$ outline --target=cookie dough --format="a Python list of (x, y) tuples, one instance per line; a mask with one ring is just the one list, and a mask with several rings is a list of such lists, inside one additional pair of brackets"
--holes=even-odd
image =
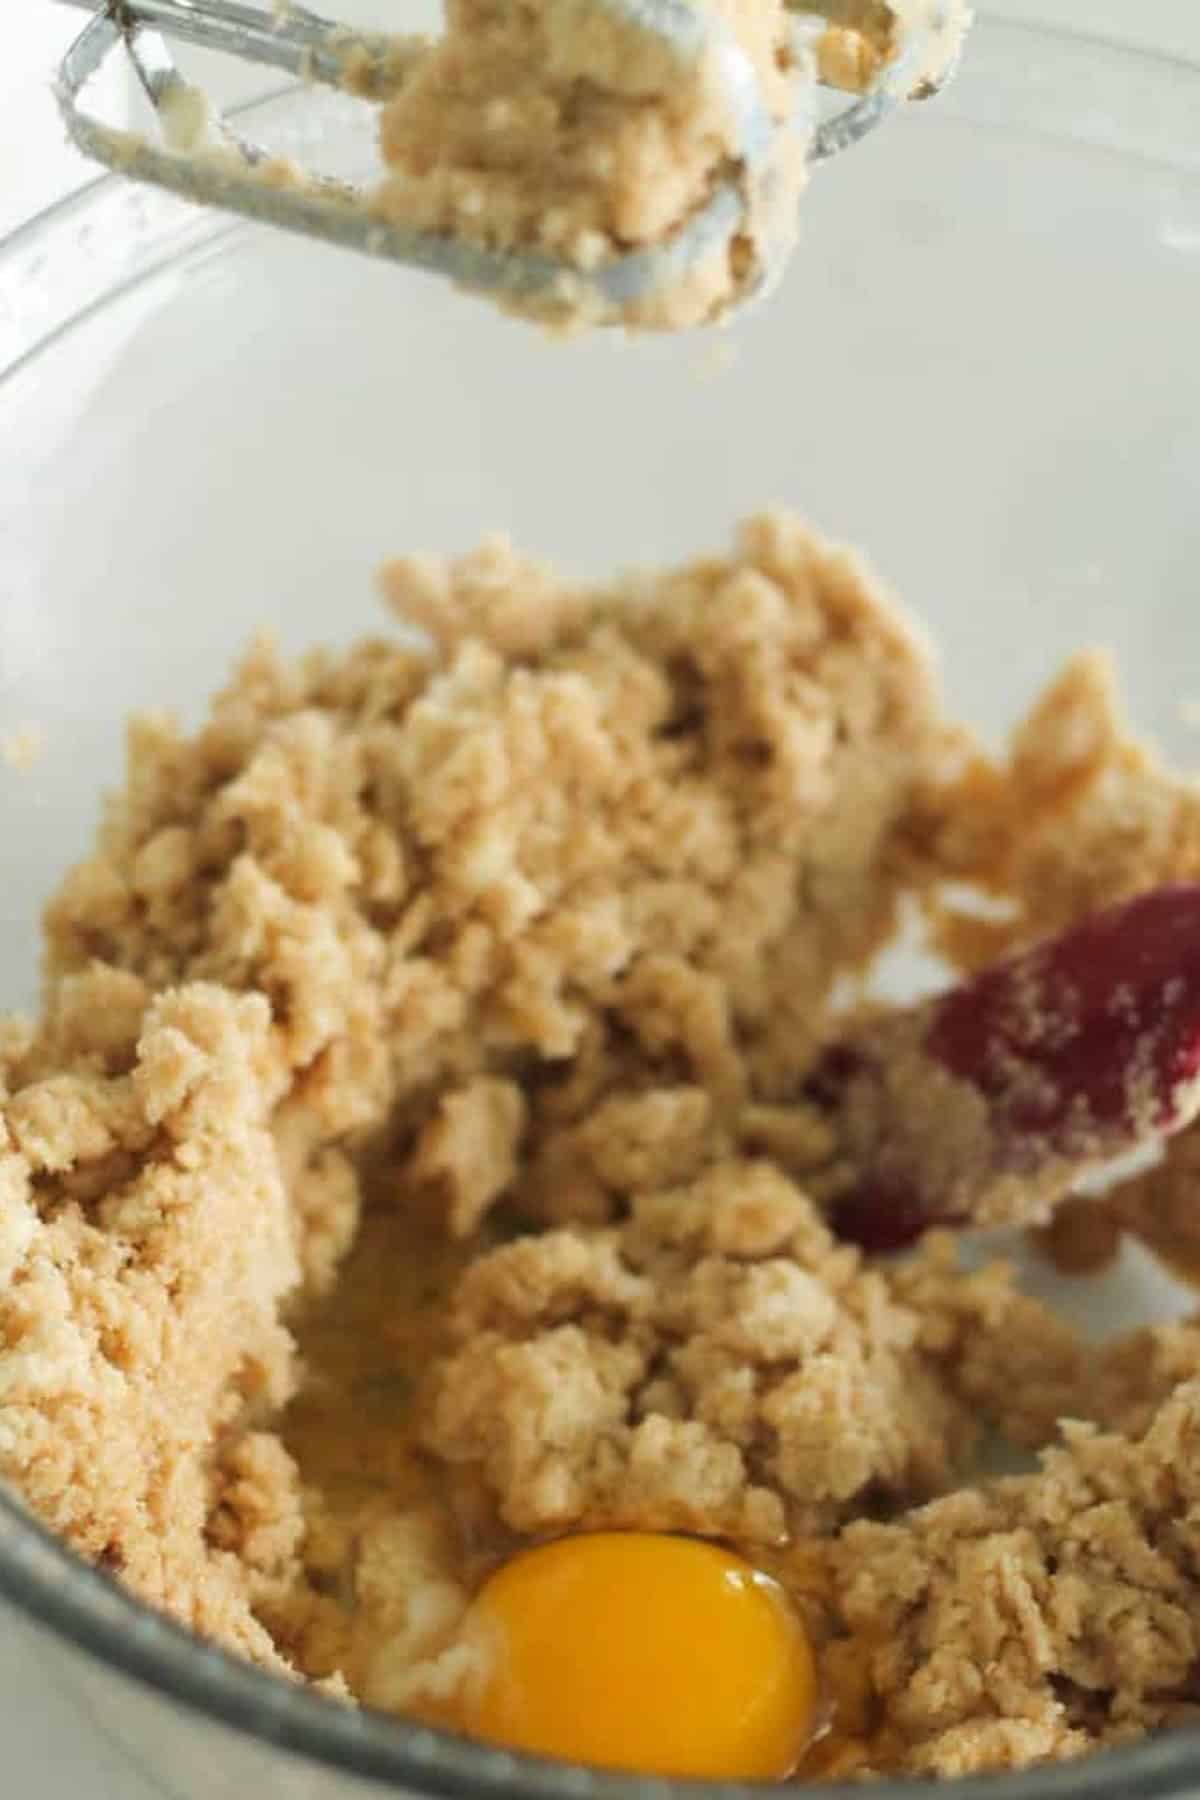
[[(1063, 1758), (1191, 1719), (1200, 1634), (1200, 1324), (1183, 1321), (1093, 1351), (995, 1264), (968, 1269), (949, 1235), (929, 1232), (906, 1260), (873, 1259), (834, 1239), (822, 1207), (833, 1149), (824, 1117), (797, 1097), (834, 1020), (914, 908), (949, 966), (968, 970), (1143, 887), (1200, 876), (1200, 795), (1128, 739), (1103, 662), (1083, 657), (1064, 672), (996, 761), (946, 715), (920, 642), (859, 561), (784, 516), (747, 522), (729, 554), (585, 588), (496, 541), (455, 562), (402, 558), (382, 575), (390, 605), (421, 631), (291, 660), (255, 645), (193, 736), (159, 713), (131, 723), (126, 786), (107, 802), (96, 843), (48, 903), (42, 1011), (0, 1033), (0, 1474), (72, 1547), (188, 1626), (282, 1676), (427, 1717), (470, 1675), (462, 1613), (485, 1574), (530, 1539), (599, 1526), (683, 1530), (728, 1541), (784, 1581), (803, 1610), (836, 1710), (813, 1772), (957, 1774)], [(997, 1481), (972, 1474), (982, 1429), (1041, 1456), (1035, 1472)], [(1192, 1133), (1143, 1192), (1160, 1223), (1196, 1157)]]
[[(696, 8), (666, 0), (659, 10), (672, 35), (659, 28), (653, 9), (576, 0), (526, 0), (499, 7), (491, 0), (450, 0), (444, 36), (382, 111), (381, 148), (390, 173), (371, 198), (372, 211), (387, 220), (562, 267), (554, 286), (534, 297), (498, 292), (501, 301), (577, 326), (595, 321), (678, 329), (719, 316), (754, 289), (793, 243), (811, 130), (811, 64), (795, 52), (783, 0), (728, 0)], [(647, 251), (661, 256), (669, 274), (612, 303), (603, 301), (590, 277), (606, 263)], [(724, 188), (734, 200), (735, 228), (720, 228), (710, 247), (675, 270), (665, 253)]]
[[(491, 0), (450, 0), (445, 35), (382, 110), (381, 146), (390, 174), (371, 196), (371, 209), (380, 218), (561, 269), (553, 285), (533, 294), (496, 286), (501, 303), (574, 328), (595, 322), (675, 330), (721, 318), (777, 276), (793, 246), (818, 108), (813, 82), (862, 92), (910, 42), (921, 52), (911, 77), (914, 96), (935, 90), (956, 59), (970, 16), (962, 0), (882, 0), (820, 8), (829, 26), (802, 41), (793, 11), (780, 0), (714, 0), (695, 8), (680, 0), (640, 8), (612, 0), (527, 0), (499, 7)], [(720, 229), (702, 254), (671, 251), (724, 191), (733, 198), (737, 225)], [(659, 259), (655, 277), (608, 296), (593, 279), (607, 266), (640, 255)]]

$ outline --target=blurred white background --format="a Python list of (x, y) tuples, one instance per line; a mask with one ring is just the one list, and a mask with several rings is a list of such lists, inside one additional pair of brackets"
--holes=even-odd
[[(80, 164), (64, 143), (48, 86), (53, 65), (81, 23), (81, 14), (52, 0), (3, 0), (8, 26), (0, 70), (0, 236), (82, 178)], [(1200, 4), (1195, 0), (980, 0), (979, 12), (1016, 18), (1045, 20), (1200, 59)], [(407, 10), (401, 0), (322, 0), (317, 10), (332, 10), (351, 22), (385, 19), (393, 10), (398, 28), (405, 29)]]

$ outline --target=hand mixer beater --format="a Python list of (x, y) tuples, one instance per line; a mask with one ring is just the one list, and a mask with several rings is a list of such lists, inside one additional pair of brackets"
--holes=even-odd
[[(510, 308), (554, 322), (678, 326), (721, 318), (770, 286), (794, 241), (798, 196), (811, 170), (861, 139), (905, 101), (935, 93), (953, 69), (969, 14), (960, 0), (490, 0), (448, 0), (446, 35), (437, 40), (357, 32), (279, 1), (271, 12), (237, 0), (108, 0), (69, 50), (59, 71), (58, 96), (70, 137), (85, 156), (198, 202), (443, 275)], [(168, 40), (200, 46), (379, 103), (385, 164), (381, 178), (353, 186), (279, 161), (214, 117), (175, 64)], [(84, 89), (104, 64), (126, 55), (159, 118), (156, 139), (115, 128), (84, 107)]]

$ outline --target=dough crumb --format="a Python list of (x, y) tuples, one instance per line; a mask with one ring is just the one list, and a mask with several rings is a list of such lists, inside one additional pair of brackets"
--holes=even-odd
[(24, 772), (32, 769), (46, 752), (46, 737), (43, 729), (34, 725), (25, 725), (6, 734), (0, 742), (0, 757), (13, 771)]

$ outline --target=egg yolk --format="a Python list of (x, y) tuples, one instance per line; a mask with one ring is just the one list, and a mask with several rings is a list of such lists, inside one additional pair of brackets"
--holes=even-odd
[(520, 1553), (490, 1577), (473, 1604), (469, 1629), (484, 1651), (482, 1676), (455, 1706), (455, 1724), (470, 1735), (501, 1745), (574, 1762), (653, 1774), (732, 1780), (781, 1779), (791, 1774), (814, 1733), (817, 1683), (810, 1645), (781, 1587), (738, 1556), (707, 1542), (668, 1535), (612, 1532), (573, 1536)]

